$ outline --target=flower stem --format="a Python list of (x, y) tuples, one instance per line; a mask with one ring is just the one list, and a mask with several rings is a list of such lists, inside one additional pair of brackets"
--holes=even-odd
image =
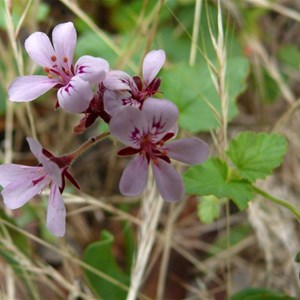
[(271, 195), (266, 192), (255, 186), (253, 186), (253, 187), (256, 192), (264, 197), (269, 200), (281, 206), (286, 208), (295, 216), (296, 216), (299, 221), (300, 221), (300, 211), (294, 206), (291, 203), (287, 202), (286, 201), (275, 197)]
[(74, 151), (69, 154), (68, 156), (73, 160), (75, 159), (83, 153), (87, 151), (90, 148), (103, 139), (108, 136), (109, 136), (110, 133), (108, 132), (106, 132), (94, 137), (91, 138)]

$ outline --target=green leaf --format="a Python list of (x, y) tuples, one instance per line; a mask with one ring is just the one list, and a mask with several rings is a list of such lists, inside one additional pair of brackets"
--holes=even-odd
[(128, 222), (125, 222), (125, 226), (123, 232), (124, 239), (125, 245), (126, 265), (126, 271), (129, 275), (130, 273), (132, 268), (132, 264), (134, 257), (136, 246), (135, 241), (133, 228), (130, 222), (126, 221)]
[[(162, 72), (162, 90), (166, 98), (171, 100), (178, 106), (180, 113), (179, 123), (181, 127), (191, 132), (208, 131), (219, 127), (219, 122), (214, 112), (215, 109), (221, 116), (221, 103), (211, 78), (207, 64), (203, 59), (199, 63), (192, 67), (185, 63), (178, 64), (172, 69)], [(240, 57), (236, 57), (227, 60), (227, 64), (226, 81), (229, 98), (229, 103), (228, 120), (231, 120), (237, 113), (237, 109), (235, 101), (237, 96), (245, 89), (245, 80), (247, 76), (249, 67), (248, 61), (244, 58)]]
[(182, 62), (183, 61), (188, 61), (190, 53), (190, 43), (191, 45), (190, 39), (185, 35), (181, 35), (179, 36), (174, 33), (175, 30), (173, 25), (166, 25), (159, 29), (156, 36), (155, 41), (156, 47), (162, 49), (166, 52), (167, 58), (170, 61)]
[(295, 262), (300, 263), (300, 253), (299, 251), (296, 255), (295, 260)]
[(201, 165), (192, 166), (184, 173), (183, 177), (187, 192), (191, 194), (204, 195), (214, 195), (219, 198), (224, 197), (232, 199), (239, 208), (241, 210), (247, 208), (249, 202), (254, 196), (254, 192), (252, 186), (248, 181), (241, 179), (229, 179), (228, 176), (229, 171), (225, 162), (217, 158), (211, 158)]
[(272, 173), (273, 169), (280, 165), (287, 150), (287, 146), (286, 139), (281, 134), (267, 133), (241, 132), (238, 137), (230, 142), (229, 149), (227, 152), (228, 157), (230, 158), (238, 170), (240, 175), (244, 178), (252, 182), (259, 178), (264, 178)]
[[(0, 86), (0, 114), (1, 116), (5, 115), (6, 110), (6, 106), (7, 100), (6, 102), (7, 96), (7, 91), (2, 88), (2, 86)], [(0, 68), (1, 71), (3, 71), (3, 68)]]
[(270, 104), (275, 102), (280, 94), (280, 90), (278, 85), (276, 82), (269, 74), (265, 69), (263, 69), (262, 74), (262, 78), (259, 78), (256, 82), (257, 85), (259, 85), (263, 86), (263, 89), (261, 89), (262, 94), (261, 97), (263, 102), (267, 104)]
[(202, 196), (200, 200), (199, 199), (198, 210), (198, 216), (200, 220), (204, 223), (210, 223), (212, 222), (219, 217), (220, 213), (220, 208), (221, 204), (219, 199), (213, 195), (210, 195), (206, 196)]
[[(122, 1), (118, 7), (111, 11), (110, 20), (114, 28), (119, 32), (130, 32), (135, 33), (133, 37), (137, 37), (139, 36), (136, 32), (137, 26), (140, 26), (138, 22), (141, 14), (144, 9), (144, 20), (151, 18), (151, 14), (156, 13), (155, 9), (157, 6), (157, 1), (148, 1), (145, 3), (139, 0), (134, 0), (132, 1)], [(161, 23), (169, 17), (169, 10), (163, 6), (158, 16)], [(171, 7), (174, 6), (171, 2)]]
[[(95, 242), (89, 245), (85, 250), (83, 256), (83, 261), (89, 265), (95, 268), (118, 281), (128, 286), (130, 280), (128, 275), (121, 271), (114, 258), (112, 252), (112, 247), (114, 239), (112, 234), (107, 231), (101, 231), (101, 238), (99, 242)], [(85, 274), (87, 278), (90, 285), (97, 295), (102, 299), (114, 299), (119, 300), (126, 299), (127, 291), (118, 286), (95, 274), (88, 270), (85, 270)]]
[(108, 131), (109, 127), (108, 124), (101, 120), (99, 123), (99, 126), (98, 126), (101, 133), (103, 133), (107, 131)]
[(273, 291), (261, 288), (248, 288), (236, 294), (231, 297), (230, 300), (296, 300), (296, 298), (283, 295)]
[(260, 19), (266, 14), (267, 10), (266, 8), (260, 7), (254, 7), (256, 6), (250, 7), (246, 6), (241, 2), (238, 3), (240, 11), (243, 13), (243, 31), (248, 34), (252, 36), (259, 36), (263, 33)]
[(38, 8), (38, 9), (36, 17), (38, 22), (41, 22), (45, 20), (49, 14), (50, 10), (50, 8), (48, 4), (42, 2), (40, 3), (39, 4), (37, 8)]
[(295, 45), (291, 44), (287, 45), (285, 45), (281, 47), (278, 54), (279, 54), (279, 58), (285, 63), (291, 67), (297, 70), (299, 70), (300, 64), (300, 52), (299, 48)]

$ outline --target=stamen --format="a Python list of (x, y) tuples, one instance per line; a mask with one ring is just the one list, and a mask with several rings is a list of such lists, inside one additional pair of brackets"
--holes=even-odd
[(54, 62), (57, 60), (56, 56), (54, 55), (51, 56), (51, 61)]
[(68, 62), (68, 58), (67, 57), (63, 57), (63, 60), (66, 64)]
[(47, 74), (48, 73), (50, 72), (50, 69), (47, 67), (45, 67), (44, 70)]
[(54, 77), (54, 75), (52, 74), (48, 74), (48, 78), (51, 79), (55, 78)]

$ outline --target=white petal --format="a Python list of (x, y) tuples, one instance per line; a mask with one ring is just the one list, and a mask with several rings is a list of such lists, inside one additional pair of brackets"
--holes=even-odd
[(27, 137), (27, 141), (29, 145), (31, 152), (35, 155), (38, 160), (43, 166), (43, 167), (48, 174), (51, 178), (57, 185), (61, 187), (62, 185), (62, 178), (61, 171), (59, 167), (56, 163), (52, 161), (46, 156), (42, 153), (43, 148), (40, 144), (40, 143), (33, 139), (34, 138)]
[(106, 77), (103, 82), (104, 86), (108, 89), (113, 90), (125, 91), (126, 90), (130, 91), (134, 86), (136, 89), (136, 85), (131, 77), (126, 73), (122, 71), (114, 70), (112, 70), (107, 73)]
[(50, 180), (45, 171), (43, 167), (31, 167), (35, 169), (35, 172), (33, 172), (33, 169), (28, 169), (28, 173), (24, 175), (24, 172), (17, 177), (14, 181), (5, 186), (1, 193), (4, 199), (4, 203), (8, 208), (13, 209), (19, 208), (36, 195), (40, 193), (44, 189), (46, 185), (50, 183)]
[(91, 87), (89, 83), (83, 80), (79, 76), (75, 76), (70, 80), (69, 84), (59, 89), (58, 93), (57, 93), (59, 105), (64, 109), (69, 112), (76, 113), (80, 113), (87, 109), (91, 100), (93, 97), (93, 93)]
[(26, 178), (26, 177), (30, 178), (33, 177), (33, 179), (36, 175), (36, 167), (26, 166), (15, 164), (2, 164), (4, 165), (0, 165), (0, 185), (3, 187), (7, 186), (10, 183), (17, 180), (21, 177)]
[(51, 57), (55, 56), (55, 53), (52, 45), (49, 38), (45, 33), (41, 32), (35, 32), (28, 37), (25, 42), (25, 48), (28, 54), (33, 61), (39, 65), (43, 67), (51, 67), (53, 64), (53, 60), (52, 62)]
[(62, 236), (65, 234), (66, 212), (65, 206), (60, 192), (58, 186), (52, 182), (49, 198), (47, 213), (47, 228), (48, 228), (50, 232), (56, 236)]
[[(57, 58), (62, 65), (67, 64), (67, 65), (69, 69), (71, 65), (73, 60), (74, 51), (77, 39), (77, 36), (75, 28), (72, 22), (66, 22), (68, 23), (63, 23), (56, 26), (53, 30), (52, 35), (52, 39)], [(67, 62), (63, 62), (65, 58), (67, 58)]]
[(55, 183), (57, 185), (61, 188), (63, 183), (62, 178), (62, 172), (58, 165), (45, 156), (42, 156), (40, 160), (41, 163), (49, 176)]
[(88, 83), (93, 83), (97, 84), (103, 81), (109, 69), (109, 65), (107, 61), (103, 59), (90, 56), (86, 55), (87, 56), (82, 56), (77, 62), (75, 66), (75, 71), (76, 75), (81, 77), (84, 80), (90, 82)]
[(158, 73), (162, 67), (165, 61), (166, 57), (165, 53), (164, 51), (160, 49), (161, 50), (153, 50), (148, 53), (147, 54), (144, 59), (143, 64), (143, 69), (142, 71), (143, 75), (143, 79), (146, 85), (149, 85)]
[(109, 90), (105, 90), (104, 92), (103, 99), (104, 110), (109, 114), (112, 116), (114, 116), (118, 113), (120, 109), (124, 108), (126, 106), (136, 106), (139, 104), (136, 100), (132, 99), (130, 93), (128, 92), (121, 92)]
[(46, 76), (34, 75), (30, 75), (28, 76), (21, 76), (16, 78), (11, 84), (8, 89), (9, 97), (11, 101), (20, 102), (30, 101), (35, 99), (45, 93), (53, 87), (58, 83), (58, 79), (50, 79)]
[(124, 170), (120, 180), (119, 187), (122, 194), (126, 196), (136, 196), (142, 193), (146, 185), (148, 176), (148, 163), (146, 158), (142, 155), (139, 155), (129, 162), (127, 166)]
[(30, 150), (35, 156), (39, 161), (40, 163), (41, 156), (43, 156), (42, 150), (43, 148), (39, 142), (34, 139), (30, 137), (27, 137), (26, 139), (29, 145), (30, 149)]

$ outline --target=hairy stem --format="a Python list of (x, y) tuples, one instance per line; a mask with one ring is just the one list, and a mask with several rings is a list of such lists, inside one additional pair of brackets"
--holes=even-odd
[(85, 152), (90, 148), (100, 141), (106, 137), (110, 135), (110, 133), (108, 132), (106, 132), (94, 137), (91, 138), (83, 144), (77, 149), (68, 155), (72, 160), (76, 159), (79, 156)]
[(296, 216), (299, 221), (300, 221), (300, 211), (294, 206), (290, 203), (286, 201), (275, 197), (266, 192), (255, 186), (253, 186), (254, 190), (259, 194), (270, 201), (288, 209), (294, 216)]

